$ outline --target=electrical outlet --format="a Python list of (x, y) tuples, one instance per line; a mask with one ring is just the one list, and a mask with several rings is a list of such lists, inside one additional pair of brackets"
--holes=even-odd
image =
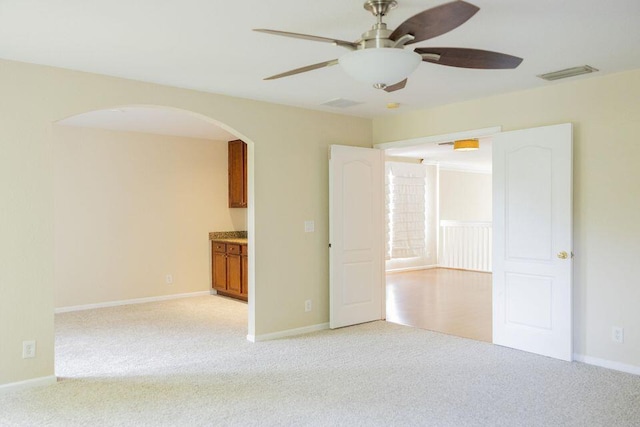
[(173, 284), (173, 276), (171, 274), (167, 274), (165, 278), (166, 284), (170, 285)]
[(624, 329), (620, 327), (613, 327), (612, 330), (612, 341), (616, 343), (623, 343), (624, 341)]
[(36, 341), (32, 340), (28, 341), (23, 341), (23, 350), (22, 355), (23, 359), (31, 358), (35, 358), (36, 354)]
[(305, 303), (305, 312), (309, 312), (312, 311), (312, 300), (306, 300)]
[(304, 231), (308, 233), (316, 231), (315, 230), (315, 223), (313, 220), (309, 220), (304, 222)]

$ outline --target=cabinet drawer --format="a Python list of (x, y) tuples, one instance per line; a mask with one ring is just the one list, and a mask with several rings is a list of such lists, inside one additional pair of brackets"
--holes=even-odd
[(240, 245), (236, 244), (227, 244), (226, 246), (226, 250), (228, 254), (240, 254)]
[(213, 247), (213, 251), (216, 252), (222, 252), (222, 253), (226, 252), (226, 244), (217, 242), (214, 242), (212, 243)]
[(241, 245), (241, 254), (244, 255), (248, 255), (248, 249), (247, 245)]

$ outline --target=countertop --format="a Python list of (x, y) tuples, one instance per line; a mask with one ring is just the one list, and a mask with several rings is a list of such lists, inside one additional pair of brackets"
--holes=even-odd
[(247, 231), (223, 231), (221, 232), (209, 232), (209, 240), (235, 244), (248, 244)]
[(225, 243), (238, 244), (247, 244), (249, 239), (245, 238), (212, 238), (209, 240), (213, 241)]

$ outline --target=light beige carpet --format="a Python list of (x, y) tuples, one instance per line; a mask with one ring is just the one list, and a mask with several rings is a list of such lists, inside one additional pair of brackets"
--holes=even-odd
[(0, 395), (0, 426), (281, 426), (335, 426), (640, 426), (640, 377), (577, 363), (568, 363), (488, 344), (383, 322), (253, 344), (246, 341), (246, 304), (212, 296), (61, 314), (56, 316), (56, 373), (61, 379), (56, 385)]

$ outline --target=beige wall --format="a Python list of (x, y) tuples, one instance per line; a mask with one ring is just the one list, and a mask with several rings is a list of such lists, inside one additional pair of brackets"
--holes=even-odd
[[(640, 145), (636, 142), (640, 131), (640, 70), (630, 72), (553, 84), (541, 83), (543, 88), (508, 94), (375, 120), (373, 126), (375, 143), (379, 143), (502, 125), (504, 131), (570, 122), (574, 124), (574, 251), (576, 255), (574, 267), (574, 298), (575, 352), (588, 357), (640, 366), (640, 313), (638, 309), (640, 265), (637, 261), (640, 250), (640, 223), (637, 219), (640, 210)], [(613, 325), (625, 328), (625, 344), (614, 344), (611, 339), (611, 329)]]
[[(0, 64), (0, 193), (2, 200), (0, 221), (0, 384), (53, 375), (54, 299), (54, 173), (52, 123), (60, 119), (87, 111), (127, 105), (161, 105), (188, 110), (219, 122), (249, 143), (250, 163), (254, 173), (250, 178), (250, 190), (255, 196), (248, 211), (249, 221), (255, 220), (255, 232), (249, 239), (255, 254), (252, 258), (256, 281), (250, 306), (255, 304), (255, 329), (250, 318), (249, 333), (258, 335), (328, 322), (328, 176), (327, 153), (329, 144), (371, 146), (371, 121), (363, 119), (108, 77), (2, 60)], [(21, 359), (22, 340), (38, 340), (38, 356), (33, 359)], [(316, 220), (316, 233), (304, 233), (304, 220)], [(305, 299), (312, 299), (314, 311), (304, 313)]]
[(484, 173), (468, 172), (444, 170), (440, 170), (439, 179), (439, 198), (440, 220), (467, 221), (492, 221), (492, 185), (491, 174)]
[[(62, 307), (209, 290), (210, 261), (208, 235), (209, 231), (246, 230), (246, 209), (228, 209), (227, 142), (61, 126), (53, 126), (55, 230), (55, 307)], [(165, 278), (167, 274), (173, 275), (173, 284), (167, 286)]]

